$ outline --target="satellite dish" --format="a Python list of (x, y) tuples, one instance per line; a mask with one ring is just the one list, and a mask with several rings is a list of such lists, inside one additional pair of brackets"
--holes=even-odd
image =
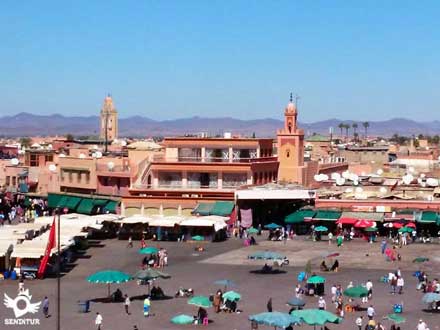
[(381, 187), (379, 190), (381, 194), (386, 194), (387, 192), (387, 188), (385, 187)]
[(357, 186), (359, 183), (359, 181), (358, 180), (354, 180), (353, 183), (353, 185)]
[(357, 187), (355, 190), (356, 193), (362, 193), (363, 191), (363, 189), (361, 187)]
[(321, 180), (324, 181), (325, 181), (329, 180), (329, 176), (325, 174), (321, 174)]
[(16, 166), (19, 164), (19, 160), (16, 158), (12, 158), (10, 161), (11, 165)]
[(95, 157), (98, 158), (102, 158), (102, 152), (98, 151), (95, 152)]
[(378, 169), (377, 172), (378, 175), (382, 175), (384, 171), (382, 170), (384, 169)]
[(58, 157), (62, 158), (66, 157), (66, 155), (62, 153), (58, 155), (60, 156)]
[(92, 148), (93, 150), (97, 150), (98, 149), (98, 145), (93, 145)]
[(345, 191), (345, 193), (352, 193), (353, 191), (353, 189), (351, 188), (347, 188)]
[(351, 174), (349, 179), (353, 181), (359, 181), (359, 176), (356, 174)]
[(114, 163), (110, 161), (110, 162), (107, 163), (107, 167), (110, 171), (111, 170), (113, 169), (115, 164)]
[(337, 179), (336, 180), (336, 185), (341, 186), (345, 184), (345, 179), (341, 177)]
[(25, 150), (20, 149), (19, 151), (18, 149), (18, 154), (21, 155), (25, 154)]
[(423, 173), (419, 175), (421, 176), (420, 177), (423, 179), (427, 176), (425, 175), (427, 174)]
[(53, 149), (53, 148), (52, 144), (48, 144), (47, 148), (49, 149)]
[(124, 140), (122, 140), (120, 144), (122, 145), (120, 146), (126, 146), (127, 144), (128, 143)]
[(341, 179), (341, 177), (340, 173), (336, 172), (335, 172), (331, 174), (331, 178), (332, 180), (336, 180), (337, 181), (340, 177)]
[(91, 156), (94, 158), (96, 158), (96, 153), (94, 151)]
[(404, 183), (404, 184), (408, 185), (412, 182), (413, 178), (413, 176), (409, 174), (408, 175), (404, 175), (402, 178), (402, 179)]
[(57, 168), (55, 164), (51, 164), (49, 166), (49, 170), (52, 172), (54, 172), (58, 169)]
[(342, 173), (342, 177), (345, 179), (349, 179), (350, 177), (350, 172), (349, 171), (345, 171)]
[(79, 156), (80, 159), (82, 159), (86, 158), (85, 154), (81, 153)]

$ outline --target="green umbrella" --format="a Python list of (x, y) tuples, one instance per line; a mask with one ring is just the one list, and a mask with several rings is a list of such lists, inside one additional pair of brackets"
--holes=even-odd
[(376, 232), (378, 230), (377, 227), (368, 227), (364, 229), (366, 232)]
[(275, 327), (285, 328), (293, 324), (299, 324), (300, 322), (299, 318), (294, 316), (287, 313), (278, 312), (274, 311), (275, 312), (267, 312), (249, 316), (249, 320), (257, 322), (258, 324), (262, 324)]
[(231, 301), (237, 301), (241, 299), (241, 295), (240, 294), (236, 292), (231, 290), (231, 291), (226, 292), (222, 295), (223, 299)]
[(285, 257), (285, 256), (275, 252), (269, 251), (258, 251), (248, 256), (249, 259), (260, 259), (267, 260), (284, 259)]
[(361, 286), (355, 286), (344, 290), (343, 294), (346, 296), (354, 298), (367, 297), (368, 295), (368, 291), (365, 287)]
[(141, 254), (154, 254), (158, 253), (159, 249), (158, 249), (154, 247), (145, 247), (140, 249), (137, 251)]
[(181, 315), (174, 316), (171, 320), (171, 323), (181, 325), (191, 324), (194, 323), (194, 318), (191, 316), (183, 314), (179, 314)]
[(334, 323), (338, 324), (343, 320), (334, 314), (325, 310), (315, 309), (305, 309), (303, 310), (295, 310), (290, 313), (292, 316), (296, 316), (298, 318), (303, 322), (309, 325), (314, 325), (312, 326), (320, 325), (324, 325), (327, 323)]
[(384, 318), (392, 321), (397, 324), (402, 323), (403, 323), (407, 320), (405, 318), (400, 315), (393, 313), (394, 314), (389, 314), (385, 317)]
[(251, 228), (247, 229), (247, 233), (250, 234), (256, 234), (260, 231), (259, 230), (253, 227), (249, 227)]
[(325, 283), (325, 278), (317, 275), (310, 277), (307, 281), (308, 284), (320, 284)]
[(425, 257), (418, 257), (414, 259), (413, 262), (414, 263), (420, 263), (424, 262), (429, 261), (429, 258)]
[(319, 226), (314, 229), (314, 230), (318, 232), (323, 232), (328, 231), (328, 228), (324, 226)]
[(192, 236), (192, 240), (197, 241), (203, 241), (205, 240), (204, 236), (198, 235), (194, 236)]
[(110, 284), (115, 283), (124, 283), (129, 281), (133, 279), (130, 275), (116, 270), (104, 270), (95, 273), (87, 277), (87, 281), (91, 283), (99, 283), (108, 284), (108, 295), (110, 298)]
[(277, 229), (282, 227), (279, 225), (274, 223), (270, 223), (270, 224), (263, 226), (267, 229), (268, 229), (272, 230)]
[(212, 307), (212, 303), (208, 297), (204, 296), (194, 296), (188, 300), (188, 304), (193, 305), (200, 307), (207, 308)]
[(139, 270), (138, 273), (137, 271), (133, 277), (140, 280), (146, 280), (146, 281), (158, 278), (170, 278), (171, 276), (158, 270), (150, 268), (148, 268), (144, 270)]
[(414, 229), (410, 227), (403, 227), (399, 229), (398, 232), (401, 233), (412, 233), (410, 232), (414, 231)]

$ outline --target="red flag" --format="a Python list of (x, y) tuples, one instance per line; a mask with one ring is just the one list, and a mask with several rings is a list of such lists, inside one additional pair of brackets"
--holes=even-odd
[(395, 190), (398, 185), (398, 180), (396, 180), (396, 181), (392, 187), (391, 187), (390, 191), (391, 191)]
[(55, 215), (54, 218), (50, 231), (48, 241), (45, 252), (45, 254), (42, 259), (37, 273), (37, 277), (41, 279), (42, 278), (43, 278), (45, 273), (52, 249), (55, 247), (56, 237), (56, 228), (55, 219)]

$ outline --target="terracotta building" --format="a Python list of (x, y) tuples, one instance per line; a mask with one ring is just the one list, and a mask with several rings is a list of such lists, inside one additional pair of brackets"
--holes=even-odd
[(112, 98), (109, 94), (104, 100), (100, 115), (100, 138), (104, 140), (110, 141), (114, 140), (118, 138), (118, 114), (116, 109), (114, 106)]

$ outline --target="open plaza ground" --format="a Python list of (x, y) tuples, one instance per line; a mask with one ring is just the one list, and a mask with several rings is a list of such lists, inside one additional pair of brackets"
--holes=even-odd
[[(298, 273), (304, 271), (307, 260), (312, 260), (312, 271), (326, 277), (325, 296), (328, 311), (335, 312), (335, 308), (331, 301), (330, 287), (334, 284), (341, 284), (344, 289), (351, 280), (356, 285), (371, 279), (373, 283), (373, 299), (365, 307), (371, 303), (376, 311), (376, 320), (381, 322), (383, 316), (393, 312), (392, 306), (403, 302), (403, 314), (407, 321), (399, 326), (403, 329), (415, 329), (419, 319), (424, 319), (431, 329), (438, 329), (440, 325), (440, 314), (433, 314), (422, 310), (428, 307), (420, 301), (424, 293), (416, 290), (417, 280), (412, 274), (420, 268), (426, 272), (431, 280), (440, 276), (440, 254), (437, 243), (425, 244), (412, 244), (399, 249), (403, 260), (394, 263), (386, 261), (380, 251), (380, 243), (370, 244), (360, 240), (345, 243), (338, 249), (335, 244), (329, 245), (327, 241), (313, 242), (302, 236), (283, 242), (266, 241), (264, 234), (257, 237), (258, 245), (245, 248), (241, 240), (233, 238), (221, 243), (202, 243), (206, 250), (202, 252), (195, 252), (196, 243), (182, 242), (148, 242), (148, 245), (164, 247), (169, 251), (169, 266), (163, 270), (173, 276), (169, 279), (160, 279), (156, 281), (168, 296), (173, 296), (179, 287), (193, 288), (196, 295), (210, 295), (223, 288), (213, 283), (217, 280), (230, 279), (237, 284), (233, 289), (243, 296), (237, 307), (243, 312), (237, 314), (222, 313), (216, 314), (212, 308), (208, 309), (209, 318), (212, 322), (207, 326), (199, 325), (173, 325), (169, 319), (178, 314), (196, 315), (197, 307), (188, 305), (186, 298), (175, 298), (152, 302), (151, 309), (153, 316), (144, 319), (142, 297), (147, 291), (146, 286), (139, 286), (136, 281), (112, 285), (112, 291), (119, 288), (133, 299), (130, 308), (131, 316), (125, 313), (123, 303), (110, 303), (92, 302), (90, 313), (79, 313), (77, 301), (94, 300), (107, 296), (107, 285), (87, 283), (86, 277), (102, 269), (117, 269), (133, 275), (140, 268), (142, 256), (138, 254), (139, 242), (134, 241), (134, 248), (127, 248), (127, 241), (113, 240), (91, 241), (90, 249), (73, 263), (73, 268), (61, 278), (61, 330), (96, 329), (94, 322), (97, 311), (103, 316), (103, 330), (143, 329), (186, 329), (203, 328), (223, 330), (243, 330), (252, 328), (247, 316), (266, 311), (267, 300), (272, 297), (274, 310), (286, 312), (290, 309), (285, 302), (294, 296)], [(44, 296), (49, 297), (51, 317), (45, 319), (41, 310), (31, 317), (40, 318), (40, 325), (4, 325), (4, 318), (14, 318), (13, 310), (0, 306), (1, 329), (56, 329), (56, 279), (49, 278), (42, 280), (25, 281), (25, 288), (30, 290), (33, 302), (43, 300)], [(249, 272), (260, 268), (265, 262), (248, 260), (247, 255), (260, 250), (270, 250), (287, 255), (291, 264), (282, 268), (286, 273), (270, 275), (256, 274)], [(401, 269), (405, 284), (402, 296), (389, 294), (389, 284), (379, 282), (380, 277), (397, 268)], [(340, 271), (321, 273), (318, 268), (324, 254), (339, 252)], [(343, 322), (339, 325), (327, 324), (328, 329), (356, 329), (355, 318), (359, 315), (364, 315), (364, 325), (367, 319), (365, 310), (346, 314)], [(0, 285), (1, 291), (12, 297), (17, 295), (18, 281), (5, 280)], [(305, 308), (317, 308), (318, 297), (304, 297), (307, 303)], [(422, 265), (411, 261), (418, 256), (426, 256), (431, 259)], [(388, 330), (392, 323), (385, 319), (383, 323)], [(301, 329), (313, 329), (307, 325), (302, 325)], [(272, 329), (260, 324), (259, 329)]]

